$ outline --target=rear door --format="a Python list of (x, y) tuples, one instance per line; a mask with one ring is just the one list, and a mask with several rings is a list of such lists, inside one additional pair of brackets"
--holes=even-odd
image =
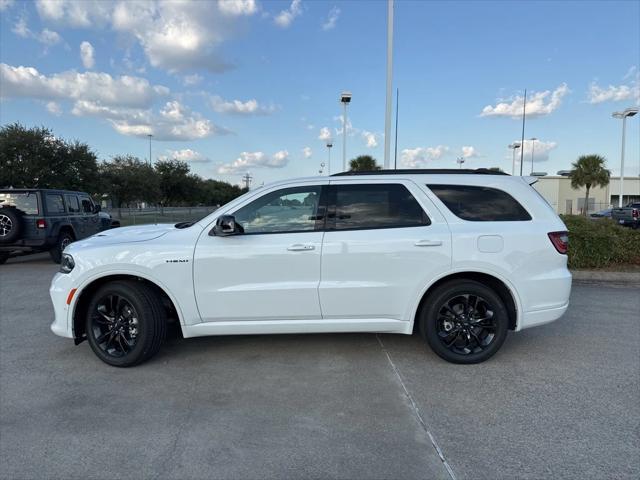
[(80, 203), (77, 194), (66, 194), (65, 197), (69, 218), (75, 233), (77, 240), (87, 237), (87, 227), (85, 222), (83, 221)]
[(365, 184), (361, 181), (337, 180), (331, 182), (329, 193), (329, 209), (327, 227), (323, 242), (319, 295), (324, 319), (337, 319), (378, 318), (410, 321), (420, 295), (431, 281), (451, 268), (451, 235), (445, 219), (420, 189), (411, 181), (397, 180), (393, 181), (373, 180)]
[(82, 221), (86, 230), (86, 236), (90, 236), (99, 232), (101, 228), (99, 216), (95, 209), (92, 199), (87, 195), (81, 194), (83, 195), (79, 195), (82, 217)]

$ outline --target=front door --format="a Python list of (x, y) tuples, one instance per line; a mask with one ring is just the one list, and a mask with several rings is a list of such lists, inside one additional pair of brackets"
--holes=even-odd
[(194, 256), (194, 288), (199, 311), (204, 322), (267, 320), (300, 320), (321, 318), (318, 293), (324, 220), (324, 188), (321, 181), (303, 186), (272, 189), (236, 209), (223, 213), (235, 216), (236, 221), (244, 230), (243, 234), (224, 236), (215, 236), (210, 233), (213, 225), (203, 232), (197, 243)]

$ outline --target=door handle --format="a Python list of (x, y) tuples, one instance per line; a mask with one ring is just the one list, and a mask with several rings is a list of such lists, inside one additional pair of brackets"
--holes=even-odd
[(316, 246), (309, 244), (293, 244), (288, 247), (287, 250), (292, 251), (307, 251), (314, 250)]
[(419, 247), (434, 246), (440, 246), (444, 243), (443, 242), (439, 240), (418, 240), (420, 241), (416, 241), (414, 245)]

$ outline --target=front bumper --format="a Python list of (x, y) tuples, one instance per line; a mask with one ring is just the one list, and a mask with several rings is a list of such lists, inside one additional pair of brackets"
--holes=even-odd
[(57, 273), (54, 277), (51, 284), (49, 292), (53, 304), (55, 317), (53, 322), (50, 327), (54, 334), (67, 338), (74, 338), (73, 331), (73, 325), (70, 319), (70, 306), (66, 303), (70, 292), (73, 287), (71, 277), (67, 274)]

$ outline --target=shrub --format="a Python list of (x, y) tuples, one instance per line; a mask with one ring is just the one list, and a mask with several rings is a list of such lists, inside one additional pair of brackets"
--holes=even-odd
[(594, 220), (578, 216), (561, 216), (569, 231), (569, 243), (568, 260), (570, 268), (599, 268), (611, 266), (618, 264), (627, 264), (640, 265), (640, 230), (634, 230), (620, 226), (608, 219), (602, 219)]

